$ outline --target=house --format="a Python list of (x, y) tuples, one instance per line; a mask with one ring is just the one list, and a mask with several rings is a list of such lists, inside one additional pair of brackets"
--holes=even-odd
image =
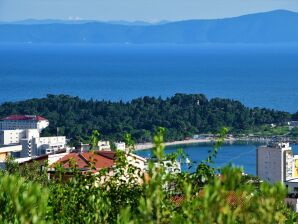
[[(72, 178), (73, 172), (74, 165), (78, 171), (84, 174), (89, 173), (97, 174), (100, 170), (105, 169), (108, 171), (107, 176), (111, 176), (115, 173), (113, 169), (116, 165), (117, 154), (113, 151), (101, 151), (97, 150), (95, 151), (84, 152), (76, 153), (70, 153), (64, 156), (58, 160), (50, 166), (49, 171), (51, 177), (54, 177), (56, 172), (56, 166), (59, 166), (65, 169), (64, 179)], [(145, 172), (145, 165), (146, 159), (134, 154), (129, 153), (125, 154), (128, 164), (133, 166), (141, 172)], [(103, 180), (100, 181), (103, 182)]]

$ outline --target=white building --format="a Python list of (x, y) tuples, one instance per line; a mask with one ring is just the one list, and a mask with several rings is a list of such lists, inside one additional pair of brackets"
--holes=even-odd
[(22, 146), (22, 150), (19, 153), (19, 157), (23, 158), (41, 156), (39, 155), (54, 153), (66, 148), (66, 136), (44, 137), (40, 137), (40, 132), (49, 125), (49, 121), (41, 116), (31, 115), (11, 115), (0, 120), (0, 145), (6, 145), (19, 144)]
[(39, 133), (37, 129), (17, 129), (15, 130), (4, 130), (0, 131), (0, 145), (1, 145), (20, 144), (21, 140), (26, 138), (30, 139), (35, 137), (39, 137)]
[[(159, 162), (158, 162), (156, 158), (150, 158), (148, 162), (151, 160), (154, 164), (155, 167), (159, 167), (161, 166), (165, 168), (165, 172), (168, 173), (173, 174), (177, 174), (181, 173), (181, 164), (180, 162), (176, 160), (177, 161), (166, 160)], [(146, 170), (150, 169), (149, 168), (148, 165), (149, 165), (147, 162), (146, 166), (147, 164)]]
[(45, 128), (49, 125), (49, 121), (46, 119), (40, 116), (32, 115), (12, 115), (1, 119), (0, 124), (0, 130), (7, 130), (26, 129), (37, 129), (40, 133), (41, 131), (41, 130)]
[(16, 129), (18, 130), (4, 130), (0, 131), (0, 145), (4, 145), (17, 144), (21, 141), (19, 140), (25, 137), (25, 131), (20, 129)]
[(125, 143), (123, 142), (119, 142), (115, 143), (116, 150), (118, 150), (125, 151), (126, 147)]
[(257, 149), (257, 175), (262, 179), (271, 183), (283, 182), (292, 178), (293, 176), (293, 157), (292, 150), (288, 143), (272, 143), (267, 146), (262, 146)]
[(111, 150), (110, 143), (109, 141), (99, 141), (98, 143), (98, 147), (97, 145), (96, 150), (103, 151), (107, 151)]
[(55, 153), (60, 151), (61, 150), (66, 148), (66, 137), (64, 136), (57, 136), (53, 137), (42, 137), (32, 138), (31, 147), (31, 151), (33, 156), (39, 156), (45, 154)]

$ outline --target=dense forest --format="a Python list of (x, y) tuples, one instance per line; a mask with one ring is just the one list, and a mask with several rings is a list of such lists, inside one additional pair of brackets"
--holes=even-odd
[(238, 101), (233, 100), (216, 98), (209, 100), (203, 94), (177, 94), (173, 96), (165, 99), (152, 97), (137, 98), (128, 102), (114, 102), (108, 101), (86, 100), (65, 95), (49, 95), (45, 98), (28, 100), (19, 102), (8, 102), (0, 105), (0, 117), (4, 117), (11, 114), (32, 114), (41, 115), (47, 118), (50, 122), (50, 126), (44, 131), (43, 135), (56, 135), (58, 129), (59, 135), (65, 135), (74, 142), (81, 140), (86, 140), (94, 129), (99, 130), (103, 138), (113, 140), (121, 140), (125, 132), (129, 132), (137, 142), (142, 142), (151, 141), (151, 137), (156, 127), (161, 126), (167, 128), (166, 140), (179, 140), (200, 133), (216, 132), (223, 126), (228, 127), (231, 133), (240, 133), (246, 130), (254, 128), (261, 125), (274, 123), (279, 124), (290, 120), (292, 116), (297, 118), (297, 114), (291, 115), (290, 113), (261, 108), (248, 108)]

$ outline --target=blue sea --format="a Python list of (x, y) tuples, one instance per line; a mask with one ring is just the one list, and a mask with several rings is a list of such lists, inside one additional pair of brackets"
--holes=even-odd
[(133, 45), (129, 44), (101, 45), (84, 44), (78, 45), (66, 44), (0, 44), (0, 102), (9, 101), (16, 101), (36, 97), (43, 97), (47, 94), (68, 94), (88, 99), (127, 100), (146, 95), (167, 97), (177, 93), (204, 93), (208, 98), (219, 97), (236, 99), (251, 107), (265, 107), (293, 112), (298, 111), (298, 45), (243, 45), (239, 44), (229, 45), (214, 44), (194, 45)]
[[(237, 167), (242, 167), (245, 173), (256, 175), (256, 150), (260, 143), (244, 142), (237, 142), (233, 144), (224, 144), (219, 148), (217, 156), (214, 160), (215, 163), (210, 165), (218, 168), (226, 166), (230, 164)], [(186, 145), (171, 147), (166, 147), (165, 152), (166, 154), (176, 152), (178, 148), (182, 148), (186, 155), (189, 157), (192, 162), (191, 167), (187, 164), (183, 163), (181, 165), (183, 171), (191, 172), (195, 171), (197, 166), (202, 160), (206, 160), (208, 155), (208, 151), (212, 151), (213, 147), (211, 144), (194, 144), (192, 145)], [(150, 158), (153, 154), (152, 150), (142, 150), (135, 153), (146, 158)], [(298, 154), (298, 145), (291, 145), (294, 154)]]
[[(298, 108), (298, 45), (243, 45), (239, 44), (229, 45), (216, 44), (210, 45), (133, 45), (129, 44), (101, 45), (83, 44), (79, 45), (67, 44), (0, 44), (0, 103), (7, 101), (17, 101), (30, 98), (43, 97), (49, 94), (67, 94), (87, 99), (122, 100), (126, 101), (143, 96), (157, 96), (168, 97), (178, 92), (183, 93), (204, 93), (209, 99), (214, 97), (229, 98), (239, 100), (246, 105), (252, 107), (264, 107), (292, 112), (296, 112)], [(256, 145), (251, 143), (247, 144), (224, 145), (220, 151), (216, 160), (216, 165), (222, 166), (231, 163), (245, 168), (245, 172), (255, 174), (255, 153)], [(207, 145), (195, 145), (184, 147), (187, 153), (193, 161), (199, 162), (207, 157), (207, 151), (212, 147)], [(139, 153), (147, 156), (151, 152), (147, 150)], [(165, 151), (170, 152), (177, 149), (172, 147)], [(297, 153), (298, 147), (294, 146)]]

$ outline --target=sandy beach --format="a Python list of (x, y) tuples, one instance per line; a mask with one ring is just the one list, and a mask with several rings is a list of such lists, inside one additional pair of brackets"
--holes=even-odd
[[(208, 137), (210, 138), (200, 139), (192, 139), (177, 141), (169, 142), (167, 142), (163, 145), (168, 146), (187, 145), (191, 144), (204, 143), (208, 143), (216, 141), (216, 138)], [(237, 138), (233, 137), (231, 138), (227, 138), (223, 140), (226, 142), (244, 141), (263, 142), (267, 142), (272, 140), (272, 138), (253, 138), (247, 137)], [(135, 145), (135, 150), (144, 150), (153, 148), (154, 144), (152, 143), (140, 143)]]
[[(214, 138), (210, 138), (206, 139), (193, 139), (177, 141), (169, 142), (167, 142), (163, 145), (168, 146), (184, 145), (189, 144), (206, 143), (211, 142), (215, 140)], [(135, 150), (142, 150), (149, 149), (153, 148), (154, 144), (152, 143), (145, 143), (143, 144), (136, 144), (135, 146)]]

